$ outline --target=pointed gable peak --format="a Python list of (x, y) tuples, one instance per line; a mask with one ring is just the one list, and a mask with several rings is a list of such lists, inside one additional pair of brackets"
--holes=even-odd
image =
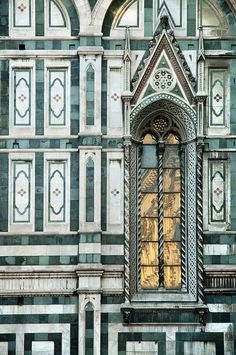
[[(131, 82), (131, 88), (133, 92), (133, 98), (132, 103), (134, 104), (138, 101), (149, 82), (151, 77), (155, 75), (160, 58), (164, 55), (168, 60), (170, 64), (170, 69), (175, 77), (185, 96), (189, 103), (192, 103), (195, 93), (196, 83), (194, 78), (179, 45), (175, 37), (174, 32), (169, 25), (168, 16), (162, 16), (159, 25), (154, 34), (153, 38), (149, 43), (147, 48), (135, 73)], [(168, 87), (163, 89), (158, 87), (158, 84), (155, 91), (168, 91)]]

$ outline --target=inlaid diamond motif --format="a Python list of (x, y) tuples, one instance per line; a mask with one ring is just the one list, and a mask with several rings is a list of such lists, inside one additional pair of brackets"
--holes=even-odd
[(22, 198), (26, 193), (26, 190), (25, 192), (23, 188), (22, 188), (17, 192)]
[(57, 187), (53, 192), (53, 195), (54, 193), (57, 197), (58, 196), (62, 193), (61, 192)]
[(28, 98), (23, 94), (22, 94), (17, 98), (22, 102), (23, 102)]
[(116, 188), (112, 190), (111, 193), (113, 196), (116, 196), (120, 193)]
[(115, 101), (116, 101), (120, 98), (117, 93), (115, 93), (110, 97)]
[(53, 98), (56, 102), (59, 102), (62, 98), (60, 95), (56, 94)]
[(220, 190), (218, 186), (217, 189), (214, 190), (214, 193), (218, 196), (222, 194), (222, 190), (221, 189)]
[(22, 12), (24, 12), (26, 8), (26, 7), (22, 2), (17, 8)]
[(217, 93), (214, 97), (214, 100), (218, 102), (222, 100), (222, 96), (221, 95)]

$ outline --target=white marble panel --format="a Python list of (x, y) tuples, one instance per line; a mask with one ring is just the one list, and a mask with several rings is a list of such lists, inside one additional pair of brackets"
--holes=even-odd
[(184, 355), (216, 355), (216, 348), (215, 343), (211, 342), (192, 341), (191, 342), (186, 341), (185, 343), (184, 341)]
[(122, 71), (121, 67), (110, 67), (109, 70), (108, 100), (108, 134), (117, 134), (122, 133), (123, 124), (122, 103), (121, 97), (122, 83)]
[(70, 36), (70, 21), (68, 13), (62, 1), (60, 0), (45, 0), (45, 35), (51, 37)]
[(107, 231), (118, 232), (116, 233), (122, 232), (123, 228), (123, 158), (121, 153), (109, 152), (107, 154), (108, 184), (107, 189), (107, 202), (108, 206), (107, 211)]
[(70, 135), (70, 105), (71, 87), (70, 62), (67, 60), (46, 60), (44, 64), (45, 71), (46, 75), (46, 79), (44, 85), (44, 113), (45, 117), (44, 124), (44, 135), (53, 135), (66, 136)]
[(10, 68), (9, 70), (10, 74), (9, 97), (10, 95), (9, 106), (9, 126), (10, 136), (18, 138), (19, 136), (26, 137), (32, 137), (35, 133), (35, 65), (35, 61), (26, 59), (21, 60), (10, 60)]
[(33, 341), (32, 344), (32, 355), (54, 355), (54, 342), (50, 341)]
[(158, 343), (154, 342), (146, 341), (128, 341), (126, 344), (126, 355), (157, 355), (158, 353)]
[(43, 246), (37, 245), (26, 245), (18, 246), (20, 245), (14, 246), (11, 245), (7, 246), (0, 246), (0, 255), (3, 256), (55, 256), (78, 255), (78, 245), (41, 245)]
[(31, 0), (14, 0), (13, 2), (14, 6), (13, 11), (14, 15), (13, 20), (13, 26), (16, 27), (31, 27), (31, 20), (32, 16), (31, 12), (32, 2)]
[(8, 342), (0, 342), (0, 354), (3, 355), (8, 355)]
[(10, 173), (9, 182), (9, 207), (9, 230), (14, 231), (19, 231), (19, 226), (23, 227), (25, 231), (33, 231), (34, 227), (34, 207), (35, 203), (34, 198), (34, 179), (35, 181), (34, 172), (34, 154), (32, 153), (27, 154), (23, 153), (13, 153), (9, 155), (9, 169)]
[(58, 230), (58, 226), (67, 232), (69, 230), (70, 218), (70, 167), (70, 154), (62, 152), (60, 154), (50, 153), (45, 153), (44, 156), (45, 175), (44, 192), (45, 190), (44, 199), (45, 215), (44, 222), (44, 226), (45, 230), (52, 230), (50, 231)]

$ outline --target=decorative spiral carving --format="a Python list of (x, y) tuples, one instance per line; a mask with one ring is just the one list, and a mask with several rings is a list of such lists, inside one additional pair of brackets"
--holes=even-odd
[(158, 252), (159, 262), (159, 287), (164, 287), (164, 242), (163, 221), (163, 155), (159, 153), (158, 170), (158, 193), (159, 191), (158, 198), (158, 226), (159, 246)]
[(204, 145), (200, 144), (197, 147), (197, 232), (198, 254), (198, 302), (203, 303), (204, 296), (203, 291), (203, 218), (202, 197), (202, 162), (203, 146)]
[(129, 196), (130, 190), (130, 144), (128, 141), (125, 145), (124, 150), (124, 217), (125, 227), (124, 254), (124, 289), (125, 303), (129, 303), (130, 297), (130, 265), (129, 244), (130, 222), (130, 198)]
[(182, 175), (181, 184), (181, 276), (182, 288), (186, 288), (186, 237), (185, 216), (185, 152), (183, 148), (182, 147), (181, 158), (181, 171)]

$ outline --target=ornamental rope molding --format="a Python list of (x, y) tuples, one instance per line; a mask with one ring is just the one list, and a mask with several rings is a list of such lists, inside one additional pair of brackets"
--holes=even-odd
[(129, 288), (130, 280), (129, 275), (130, 265), (129, 244), (130, 222), (130, 197), (129, 199), (130, 190), (130, 142), (125, 142), (124, 151), (124, 214), (125, 212), (124, 219), (125, 224), (124, 227), (125, 231), (124, 252), (124, 289), (125, 303), (129, 303), (130, 299), (130, 293)]
[(186, 225), (185, 210), (186, 212), (185, 205), (185, 179), (186, 179), (185, 174), (185, 153), (182, 145), (181, 160), (181, 167), (182, 175), (184, 178), (182, 178), (181, 185), (181, 272), (182, 288), (185, 289), (186, 287), (186, 230), (185, 223)]
[(197, 147), (197, 230), (198, 252), (198, 301), (199, 303), (203, 303), (204, 296), (203, 291), (203, 236), (203, 218), (202, 197), (202, 162), (203, 148), (203, 144), (199, 143)]
[[(160, 150), (162, 150), (160, 154), (159, 153), (158, 166), (158, 215), (158, 219), (159, 221), (163, 221), (163, 214), (164, 216), (163, 209), (163, 158), (163, 149)], [(158, 250), (159, 266), (159, 287), (164, 287), (164, 240), (163, 223), (158, 223), (158, 230), (159, 246)]]

